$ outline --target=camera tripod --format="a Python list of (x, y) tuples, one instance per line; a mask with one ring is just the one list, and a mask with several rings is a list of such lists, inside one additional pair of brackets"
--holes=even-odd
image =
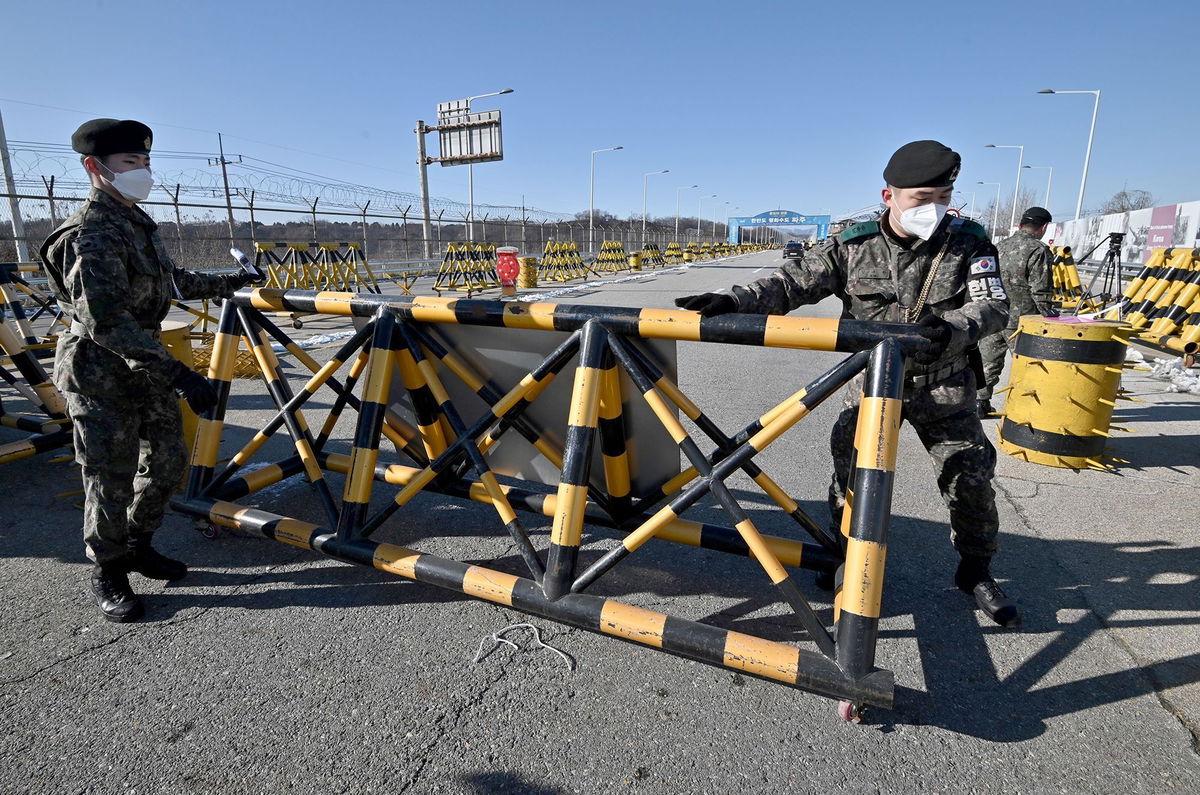
[[(1074, 312), (1078, 315), (1082, 308), (1089, 306), (1099, 307), (1120, 296), (1123, 286), (1123, 273), (1121, 259), (1121, 248), (1125, 233), (1113, 232), (1107, 235), (1108, 247), (1102, 260), (1083, 294), (1079, 299)], [(1106, 241), (1102, 240), (1078, 262), (1083, 262)], [(1101, 281), (1101, 290), (1097, 293), (1094, 289), (1098, 280)]]

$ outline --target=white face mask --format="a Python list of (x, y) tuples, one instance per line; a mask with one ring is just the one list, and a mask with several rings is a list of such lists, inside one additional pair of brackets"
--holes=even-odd
[(134, 169), (122, 172), (115, 172), (100, 164), (112, 177), (107, 179), (110, 183), (122, 196), (131, 201), (138, 202), (145, 200), (149, 196), (154, 184), (154, 178), (149, 168)]
[(918, 237), (923, 240), (929, 240), (937, 229), (948, 209), (948, 205), (932, 203), (911, 208), (902, 212), (900, 216), (900, 225), (907, 232)]

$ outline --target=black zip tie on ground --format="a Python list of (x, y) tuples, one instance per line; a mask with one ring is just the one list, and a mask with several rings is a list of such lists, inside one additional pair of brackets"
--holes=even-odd
[[(506, 644), (517, 650), (523, 648), (503, 635), (513, 629), (527, 628), (532, 631), (536, 647), (548, 649), (561, 657), (571, 671), (575, 671), (575, 660), (571, 655), (542, 641), (539, 629), (530, 623), (518, 623), (501, 629), (490, 635), (482, 638), (473, 663), (480, 663), (489, 656), (502, 644)], [(488, 640), (494, 641), (492, 647), (485, 651), (485, 646)]]

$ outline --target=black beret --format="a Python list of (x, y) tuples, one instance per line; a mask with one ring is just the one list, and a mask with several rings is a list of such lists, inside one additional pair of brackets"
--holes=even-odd
[(1040, 207), (1029, 207), (1022, 215), (1020, 221), (1020, 225), (1041, 226), (1048, 224), (1052, 221), (1052, 217), (1047, 209)]
[(150, 128), (138, 121), (101, 118), (85, 122), (73, 133), (71, 141), (73, 150), (83, 155), (102, 156), (119, 153), (150, 154), (153, 135)]
[(883, 172), (883, 176), (887, 184), (897, 188), (942, 187), (953, 184), (959, 173), (961, 161), (960, 155), (939, 142), (930, 140), (909, 142), (898, 149), (892, 156)]

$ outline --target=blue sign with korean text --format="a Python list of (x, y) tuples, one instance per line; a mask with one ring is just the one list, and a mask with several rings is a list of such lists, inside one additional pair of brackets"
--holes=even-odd
[(831, 219), (830, 215), (807, 215), (785, 210), (771, 210), (749, 217), (733, 217), (728, 219), (728, 243), (735, 244), (739, 242), (739, 228), (744, 227), (777, 226), (788, 227), (792, 226), (809, 227), (815, 227), (817, 239), (822, 239), (828, 236), (829, 227)]

